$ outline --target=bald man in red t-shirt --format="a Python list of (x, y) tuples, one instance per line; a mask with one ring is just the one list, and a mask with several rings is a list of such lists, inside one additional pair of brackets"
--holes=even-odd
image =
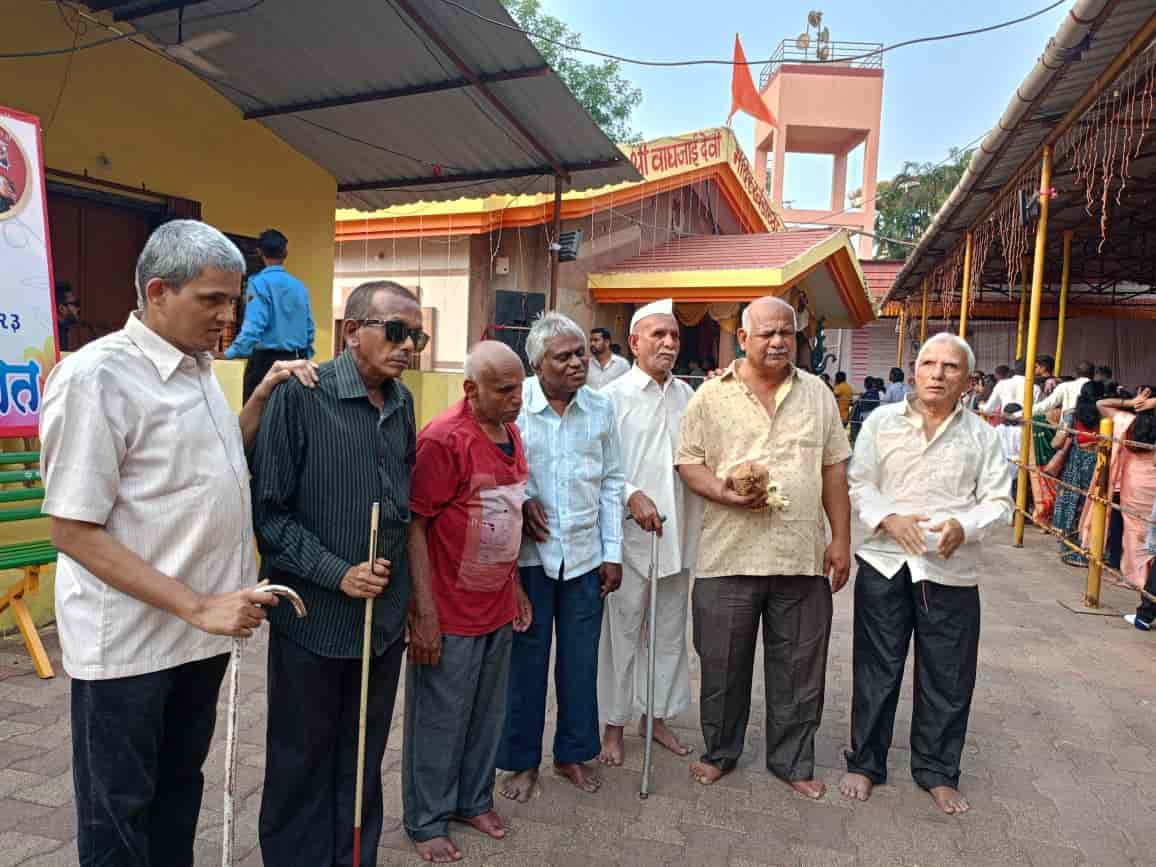
[(512, 631), (526, 631), (531, 621), (530, 603), (521, 586), (517, 570), (528, 467), (515, 421), (521, 408), (524, 369), (518, 356), (502, 343), (487, 340), (474, 346), (466, 360), (465, 398), (430, 423), (419, 435), (411, 491), (410, 549), (412, 588), (403, 754), (404, 825), (422, 858), (435, 861), (457, 860), (461, 854), (447, 833), (450, 819), (464, 822), (496, 839), (505, 838), (509, 825), (494, 811), (493, 790), (495, 763), (505, 718)]

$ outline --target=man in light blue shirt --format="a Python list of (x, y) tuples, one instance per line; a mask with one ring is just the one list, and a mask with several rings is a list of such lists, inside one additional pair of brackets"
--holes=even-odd
[(555, 772), (588, 794), (597, 791), (602, 781), (588, 764), (601, 750), (596, 680), (604, 598), (621, 584), (623, 505), (625, 480), (615, 415), (610, 399), (585, 385), (588, 362), (586, 333), (570, 319), (550, 311), (534, 322), (526, 339), (526, 355), (536, 375), (525, 382), (518, 424), (530, 469), (524, 518), (525, 537), (519, 561), (521, 581), (534, 611), (531, 627), (513, 638), (506, 721), (497, 767), (511, 772), (500, 787), (503, 797), (524, 802), (531, 797), (541, 764), (551, 643), (556, 630), (558, 641), (555, 675), (558, 709), (553, 751)]
[(223, 355), (228, 359), (248, 358), (243, 383), (243, 401), (247, 401), (250, 395), (276, 361), (313, 357), (315, 328), (308, 290), (302, 282), (284, 269), (288, 240), (279, 230), (269, 229), (260, 234), (258, 246), (265, 269), (250, 278), (247, 285), (245, 315), (241, 330)]
[(897, 403), (905, 400), (912, 390), (910, 386), (905, 383), (904, 378), (904, 374), (901, 368), (894, 367), (890, 369), (889, 378), (889, 382), (881, 399), (881, 403)]

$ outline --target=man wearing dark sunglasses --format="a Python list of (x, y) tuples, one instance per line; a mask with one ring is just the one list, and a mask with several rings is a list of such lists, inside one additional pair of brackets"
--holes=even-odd
[[(412, 396), (398, 379), (429, 340), (421, 330), (421, 309), (412, 292), (393, 282), (370, 282), (355, 288), (346, 303), (342, 333), (346, 349), (335, 359), (319, 366), (317, 389), (277, 388), (267, 404), (252, 464), (255, 525), (262, 555), (274, 581), (294, 587), (306, 602), (310, 616), (303, 620), (272, 616), (268, 658), (268, 714), (266, 774), (259, 826), (263, 863), (285, 867), (350, 864), (356, 776), (361, 660), (365, 599), (375, 599), (367, 713), (362, 865), (374, 864), (383, 820), (381, 770), (401, 668), (410, 586), (407, 546), (411, 471), (415, 460), (416, 434)], [(382, 504), (376, 556), (366, 560), (372, 503)]]

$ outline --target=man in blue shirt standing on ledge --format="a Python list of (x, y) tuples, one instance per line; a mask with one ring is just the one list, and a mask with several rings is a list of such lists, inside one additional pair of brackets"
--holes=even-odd
[(286, 271), (283, 264), (287, 256), (288, 239), (277, 229), (268, 229), (259, 236), (258, 246), (265, 268), (249, 279), (246, 294), (246, 307), (242, 328), (224, 354), (226, 359), (247, 358), (243, 382), (243, 402), (247, 400), (277, 360), (311, 358), (314, 354), (314, 322), (311, 312), (308, 290), (302, 282)]

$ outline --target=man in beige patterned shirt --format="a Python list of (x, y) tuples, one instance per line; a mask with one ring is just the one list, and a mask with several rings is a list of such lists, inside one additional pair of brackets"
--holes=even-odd
[[(744, 312), (738, 340), (746, 356), (697, 391), (684, 416), (676, 462), (685, 484), (707, 500), (692, 598), (694, 643), (702, 664), (700, 707), (706, 751), (690, 768), (695, 780), (708, 785), (734, 769), (743, 749), (750, 704), (755, 648), (761, 618), (765, 651), (767, 768), (807, 798), (821, 798), (825, 787), (814, 779), (814, 737), (821, 720), (833, 594), (845, 585), (850, 569), (850, 516), (846, 464), (851, 453), (834, 396), (819, 378), (794, 368), (797, 323), (794, 309), (782, 299), (767, 297), (752, 302)], [(823, 513), (830, 522), (832, 539), (828, 544)], [(753, 492), (749, 492), (752, 463), (756, 466)]]

